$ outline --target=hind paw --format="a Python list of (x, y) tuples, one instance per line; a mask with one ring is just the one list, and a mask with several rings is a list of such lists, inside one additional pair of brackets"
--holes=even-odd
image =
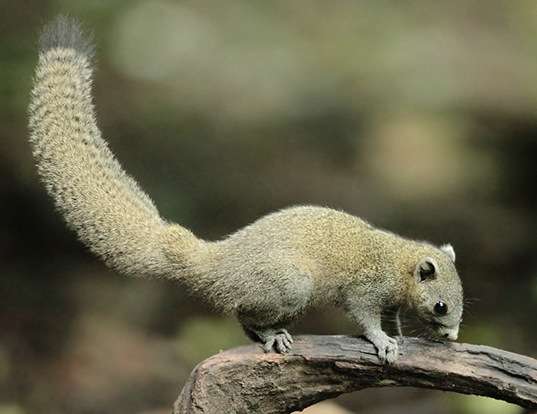
[(279, 329), (273, 333), (266, 335), (263, 347), (264, 352), (268, 353), (274, 350), (277, 352), (282, 354), (290, 351), (292, 347), (293, 339), (286, 329)]

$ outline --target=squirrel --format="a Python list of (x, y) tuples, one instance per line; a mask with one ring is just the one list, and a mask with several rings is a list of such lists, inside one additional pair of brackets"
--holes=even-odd
[[(310, 206), (291, 207), (267, 215), (219, 241), (204, 241), (185, 228), (162, 219), (151, 199), (123, 169), (103, 138), (97, 125), (91, 91), (94, 48), (91, 37), (87, 36), (78, 21), (61, 15), (45, 27), (40, 38), (40, 50), (29, 107), (30, 141), (40, 177), (67, 224), (87, 247), (107, 264), (121, 273), (145, 277), (163, 277), (178, 281), (222, 312), (235, 315), (250, 338), (261, 343), (265, 352), (285, 353), (292, 349), (293, 339), (286, 328), (309, 308), (321, 305), (340, 306), (376, 349), (380, 362), (392, 363), (398, 358), (398, 341), (382, 330), (381, 318), (385, 309), (410, 307), (437, 337), (457, 340), (463, 309), (463, 288), (455, 266), (455, 250), (448, 244), (438, 247), (430, 243), (407, 239), (375, 227), (355, 216), (329, 208)], [(397, 334), (402, 334), (397, 312)]]

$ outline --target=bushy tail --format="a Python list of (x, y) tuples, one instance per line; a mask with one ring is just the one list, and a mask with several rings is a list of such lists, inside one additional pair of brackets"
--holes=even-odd
[[(176, 234), (178, 226), (170, 226), (161, 218), (154, 204), (133, 179), (126, 174), (102, 138), (96, 122), (91, 94), (93, 45), (73, 18), (59, 17), (45, 28), (40, 39), (40, 52), (29, 109), (30, 139), (40, 175), (55, 203), (70, 227), (76, 231), (80, 239), (95, 253), (104, 259), (107, 264), (123, 272), (136, 275), (169, 276), (174, 266), (169, 260), (170, 247), (161, 245), (171, 238), (165, 235), (173, 228)], [(181, 238), (176, 237), (177, 247), (183, 253), (181, 245), (190, 246), (197, 245), (198, 240), (188, 230), (181, 228)], [(176, 258), (180, 262), (182, 255), (178, 254)]]

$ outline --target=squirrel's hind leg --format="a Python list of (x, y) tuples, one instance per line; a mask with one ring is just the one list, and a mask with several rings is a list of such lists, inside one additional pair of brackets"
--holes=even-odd
[[(274, 350), (280, 353), (287, 353), (292, 347), (293, 339), (285, 327), (302, 315), (310, 302), (313, 288), (311, 277), (307, 272), (298, 272), (292, 265), (273, 273), (279, 275), (267, 285), (262, 294), (254, 297), (246, 297), (236, 309), (236, 314), (247, 336), (254, 341), (262, 343), (264, 352), (270, 352)], [(266, 278), (270, 281), (270, 276)]]

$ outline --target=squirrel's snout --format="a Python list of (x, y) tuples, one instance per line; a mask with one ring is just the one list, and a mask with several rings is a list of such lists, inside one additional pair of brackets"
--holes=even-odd
[(450, 341), (454, 341), (457, 340), (459, 331), (459, 327), (457, 324), (457, 326), (453, 328), (443, 327), (438, 330), (437, 333), (440, 337), (444, 338)]
[(447, 339), (451, 341), (453, 341), (457, 340), (458, 336), (458, 334), (456, 333), (446, 333), (442, 336)]

